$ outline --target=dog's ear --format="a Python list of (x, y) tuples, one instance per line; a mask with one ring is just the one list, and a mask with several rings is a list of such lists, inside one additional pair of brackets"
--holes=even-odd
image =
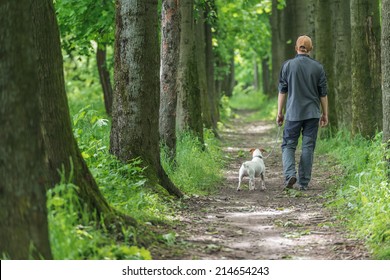
[(268, 152), (264, 149), (262, 148), (258, 149), (263, 153), (264, 152)]
[(254, 148), (252, 148), (249, 150), (250, 154), (254, 154), (252, 153), (257, 149)]

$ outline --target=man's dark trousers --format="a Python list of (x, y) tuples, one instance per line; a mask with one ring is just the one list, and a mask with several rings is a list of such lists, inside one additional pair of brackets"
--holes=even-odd
[[(286, 120), (283, 134), (282, 153), (283, 169), (286, 182), (292, 177), (296, 177), (301, 188), (306, 189), (311, 179), (312, 168), (314, 151), (316, 144), (317, 135), (319, 126), (319, 119), (317, 118), (298, 121), (290, 121)], [(302, 133), (302, 151), (299, 164), (299, 177), (296, 176), (295, 161), (295, 153), (299, 138)]]

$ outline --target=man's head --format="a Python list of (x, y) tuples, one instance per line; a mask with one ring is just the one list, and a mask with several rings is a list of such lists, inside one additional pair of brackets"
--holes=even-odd
[(297, 41), (296, 42), (295, 51), (296, 49), (297, 53), (301, 53), (306, 54), (310, 52), (313, 48), (312, 42), (311, 38), (305, 35), (298, 37)]

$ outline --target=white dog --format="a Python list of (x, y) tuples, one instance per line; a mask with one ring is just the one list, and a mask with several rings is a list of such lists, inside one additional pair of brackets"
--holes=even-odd
[(254, 190), (256, 189), (255, 184), (255, 177), (260, 177), (262, 181), (261, 191), (262, 190), (266, 190), (264, 177), (265, 173), (265, 165), (263, 159), (262, 152), (266, 152), (265, 151), (264, 149), (251, 149), (250, 152), (252, 155), (252, 159), (251, 161), (247, 161), (242, 164), (239, 171), (239, 181), (237, 189), (238, 192), (242, 189), (240, 187), (242, 179), (245, 176), (249, 176), (249, 190)]

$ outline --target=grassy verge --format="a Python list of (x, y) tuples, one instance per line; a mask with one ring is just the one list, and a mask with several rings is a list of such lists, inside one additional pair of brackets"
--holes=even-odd
[(338, 178), (338, 183), (332, 190), (335, 199), (329, 203), (330, 207), (337, 210), (339, 218), (343, 220), (352, 233), (360, 238), (365, 240), (367, 244), (372, 251), (374, 259), (390, 259), (390, 187), (386, 172), (388, 167), (386, 160), (389, 158), (389, 152), (385, 148), (381, 141), (381, 134), (380, 132), (374, 140), (368, 140), (359, 136), (353, 137), (346, 130), (338, 132), (334, 137), (320, 140), (317, 151), (321, 153), (326, 153), (332, 156), (337, 164), (336, 168), (341, 168), (343, 176)]

